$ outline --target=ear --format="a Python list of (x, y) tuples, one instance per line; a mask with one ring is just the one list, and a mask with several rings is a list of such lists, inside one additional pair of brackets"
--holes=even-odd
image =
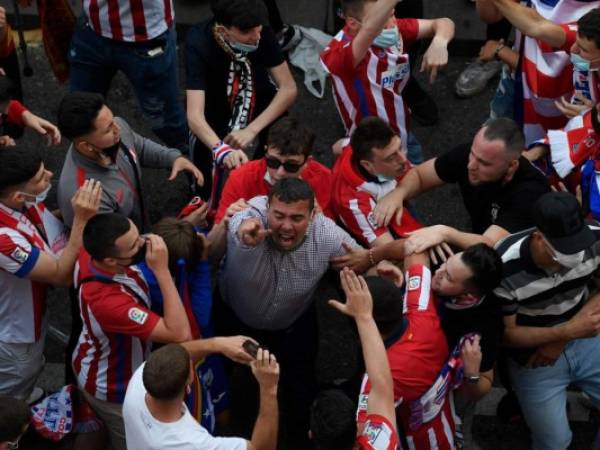
[(505, 178), (507, 180), (505, 181), (510, 181), (517, 170), (518, 170), (519, 166), (519, 159), (514, 159), (509, 163), (509, 167)]
[(74, 146), (79, 152), (86, 153), (90, 153), (94, 151), (93, 147), (87, 141), (83, 140), (78, 140), (74, 142)]
[(346, 16), (345, 21), (346, 24), (352, 33), (352, 34), (356, 34), (360, 30), (361, 24), (356, 18), (350, 16)]
[(368, 173), (373, 174), (374, 174), (375, 171), (372, 162), (368, 160), (360, 160), (359, 163), (359, 165), (365, 169)]
[(14, 190), (14, 191), (10, 193), (6, 196), (8, 200), (12, 203), (21, 203), (25, 202), (27, 198), (22, 192), (18, 190)]

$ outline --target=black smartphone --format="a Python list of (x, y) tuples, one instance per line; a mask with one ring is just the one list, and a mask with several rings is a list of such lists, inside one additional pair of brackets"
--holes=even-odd
[(258, 357), (257, 356), (257, 353), (260, 346), (252, 340), (248, 339), (243, 344), (243, 348), (248, 354), (254, 358)]

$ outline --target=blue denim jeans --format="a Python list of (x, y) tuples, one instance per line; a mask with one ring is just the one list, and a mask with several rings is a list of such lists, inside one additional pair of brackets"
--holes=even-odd
[(537, 450), (565, 450), (570, 444), (572, 436), (568, 421), (566, 408), (567, 396), (567, 386), (573, 384), (577, 386), (588, 395), (596, 407), (600, 407), (600, 335), (592, 338), (571, 341), (553, 366), (534, 368), (522, 367), (512, 360), (509, 361), (510, 376), (514, 390), (517, 396), (527, 423), (532, 431), (532, 449)]
[(150, 43), (126, 43), (101, 37), (89, 26), (85, 17), (80, 17), (72, 39), (68, 57), (70, 62), (70, 91), (96, 92), (105, 95), (115, 74), (118, 70), (122, 71), (132, 84), (146, 122), (165, 144), (187, 153), (187, 122), (180, 99), (178, 80), (178, 67), (176, 47), (176, 33), (173, 27)]
[(421, 144), (418, 141), (416, 137), (412, 132), (408, 132), (407, 145), (407, 157), (410, 162), (414, 165), (421, 164), (424, 160)]

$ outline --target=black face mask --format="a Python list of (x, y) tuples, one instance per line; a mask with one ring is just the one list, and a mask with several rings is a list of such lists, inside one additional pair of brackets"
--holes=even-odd
[(102, 149), (102, 154), (103, 154), (107, 157), (114, 163), (116, 160), (117, 154), (120, 148), (121, 143), (120, 141), (115, 144), (109, 147)]
[(144, 261), (145, 261), (146, 251), (146, 244), (144, 243), (135, 254), (131, 257), (131, 261), (132, 261), (130, 265), (135, 265), (139, 264)]
[(599, 137), (600, 135), (600, 122), (598, 119), (598, 109), (594, 108), (591, 113), (591, 120), (594, 131)]

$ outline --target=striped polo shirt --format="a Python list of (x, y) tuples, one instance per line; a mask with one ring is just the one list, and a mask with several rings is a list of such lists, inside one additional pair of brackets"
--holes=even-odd
[(600, 264), (600, 223), (588, 220), (588, 225), (594, 232), (598, 239), (594, 245), (586, 249), (582, 263), (574, 268), (563, 267), (557, 272), (551, 273), (536, 266), (532, 258), (529, 245), (533, 228), (509, 236), (496, 245), (496, 249), (502, 258), (504, 277), (500, 285), (493, 293), (501, 299), (504, 315), (517, 314), (517, 325), (543, 327), (554, 326), (567, 321), (577, 313), (589, 295), (588, 284), (592, 278), (600, 275), (598, 268)]

